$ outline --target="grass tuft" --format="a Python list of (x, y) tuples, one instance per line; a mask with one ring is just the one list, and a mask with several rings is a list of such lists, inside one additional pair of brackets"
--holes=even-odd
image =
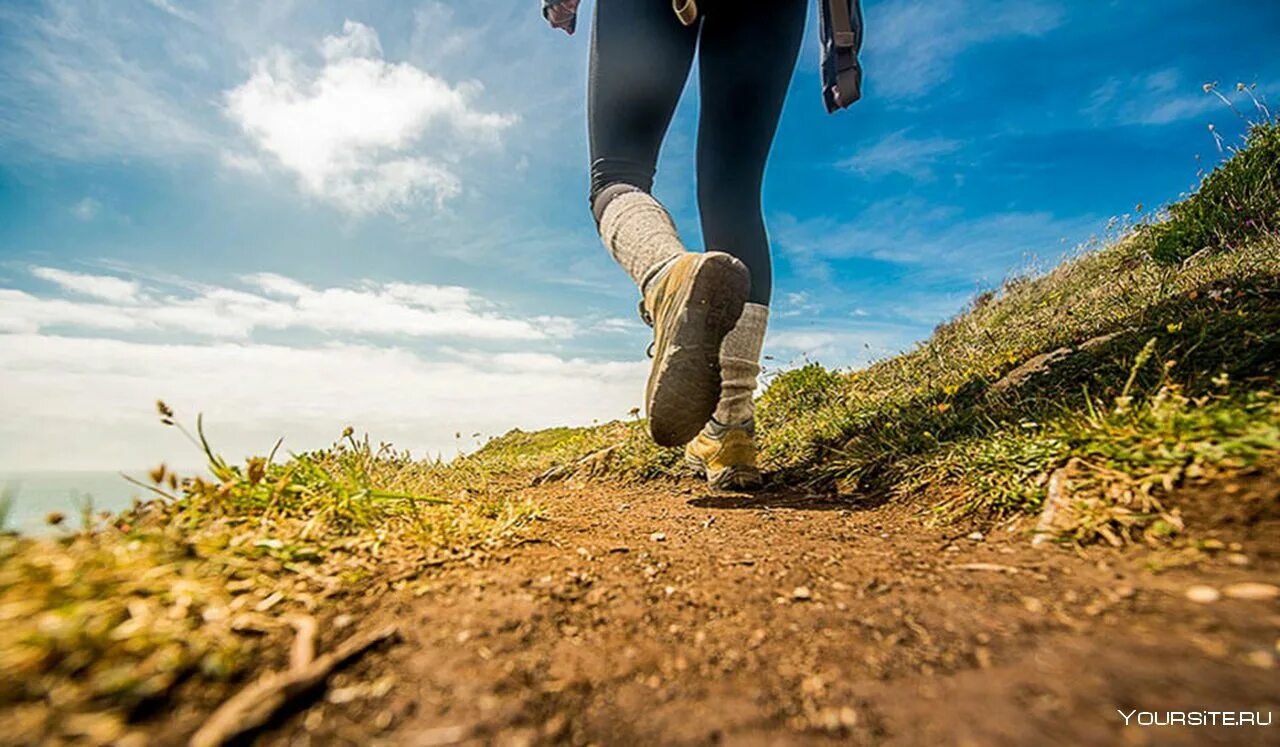
[(1280, 123), (1267, 121), (1251, 128), (1244, 146), (1205, 177), (1196, 192), (1188, 198), (1169, 207), (1167, 219), (1145, 227), (1139, 234), (1143, 244), (1155, 259), (1167, 263), (1179, 263), (1201, 251), (1228, 250), (1280, 230)]

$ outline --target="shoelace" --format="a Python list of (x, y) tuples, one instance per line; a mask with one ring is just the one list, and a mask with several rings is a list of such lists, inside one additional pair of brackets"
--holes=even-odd
[(655, 323), (653, 318), (646, 308), (644, 299), (642, 298), (638, 304), (639, 315), (643, 322), (648, 326), (653, 327)]

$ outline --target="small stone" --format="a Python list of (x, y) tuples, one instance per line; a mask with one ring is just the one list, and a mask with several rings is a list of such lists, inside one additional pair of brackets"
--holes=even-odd
[(357, 686), (340, 687), (330, 690), (327, 694), (326, 699), (329, 703), (337, 705), (342, 705), (353, 701), (364, 696), (364, 688)]
[(807, 601), (812, 599), (812, 592), (807, 586), (798, 586), (793, 591), (791, 595), (792, 599), (796, 601)]
[(655, 532), (650, 535), (650, 540), (654, 542), (663, 542), (667, 539), (665, 533), (661, 532)]
[(1206, 604), (1216, 602), (1221, 596), (1218, 590), (1210, 586), (1201, 585), (1197, 585), (1188, 588), (1185, 593), (1185, 597), (1191, 601), (1202, 604)]
[(967, 539), (972, 541), (979, 542), (984, 540), (985, 536), (981, 531), (975, 531), (967, 535)]
[(1251, 652), (1245, 656), (1245, 661), (1251, 666), (1263, 669), (1271, 669), (1275, 667), (1275, 655), (1271, 652), (1264, 649), (1260, 649)]
[(1271, 584), (1252, 582), (1243, 582), (1229, 585), (1223, 589), (1223, 593), (1226, 597), (1234, 599), (1259, 601), (1275, 599), (1280, 596), (1280, 588)]
[(840, 724), (846, 728), (852, 728), (857, 725), (858, 719), (856, 710), (848, 706), (844, 706), (839, 710)]

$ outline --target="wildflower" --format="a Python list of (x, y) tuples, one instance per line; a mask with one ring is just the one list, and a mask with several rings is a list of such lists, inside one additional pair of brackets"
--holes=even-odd
[(952, 404), (945, 402), (936, 404), (936, 408), (939, 413), (945, 413), (952, 409)]

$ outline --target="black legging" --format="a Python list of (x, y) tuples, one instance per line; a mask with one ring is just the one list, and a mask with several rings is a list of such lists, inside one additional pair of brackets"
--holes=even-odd
[(687, 28), (678, 21), (668, 0), (598, 0), (595, 8), (588, 103), (591, 157), (591, 198), (594, 206), (601, 191), (616, 183), (651, 191), (658, 154), (689, 73), (696, 48), (700, 45), (701, 106), (697, 150), (698, 201), (706, 249), (730, 253), (744, 262), (752, 275), (750, 302), (768, 304), (772, 290), (772, 267), (760, 201), (763, 173), (796, 62), (806, 20), (808, 0), (700, 0), (701, 21)]

